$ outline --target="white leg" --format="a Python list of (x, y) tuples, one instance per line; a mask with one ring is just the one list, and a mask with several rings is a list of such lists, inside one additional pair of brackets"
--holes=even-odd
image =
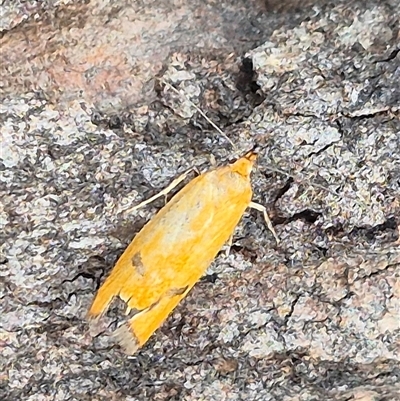
[(166, 196), (167, 194), (184, 180), (185, 180), (189, 173), (197, 169), (193, 167), (187, 171), (182, 174), (171, 182), (171, 184), (169, 185), (164, 189), (155, 195), (148, 199), (131, 208), (126, 210), (127, 213), (131, 213), (136, 210), (152, 202), (158, 198), (162, 196)]
[(231, 247), (233, 242), (233, 235), (235, 234), (232, 234), (229, 238), (226, 244), (225, 255), (227, 257), (229, 256)]
[(277, 243), (279, 243), (280, 242), (278, 237), (273, 227), (266, 210), (265, 206), (262, 205), (254, 202), (250, 202), (249, 207), (262, 212), (264, 216), (265, 221), (269, 230), (270, 230), (274, 237)]

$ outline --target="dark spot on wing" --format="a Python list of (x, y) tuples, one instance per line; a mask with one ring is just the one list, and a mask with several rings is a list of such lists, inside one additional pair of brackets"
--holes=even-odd
[(167, 295), (170, 297), (172, 297), (184, 294), (188, 289), (189, 286), (187, 284), (187, 286), (180, 288), (174, 288), (168, 291)]
[(134, 254), (131, 260), (132, 264), (132, 265), (136, 271), (139, 275), (144, 276), (145, 274), (145, 267), (142, 261), (142, 259), (140, 253), (141, 252), (138, 252)]

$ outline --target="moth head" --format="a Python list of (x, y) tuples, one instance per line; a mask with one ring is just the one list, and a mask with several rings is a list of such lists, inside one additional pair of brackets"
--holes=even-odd
[(249, 176), (252, 170), (254, 163), (257, 158), (257, 153), (253, 150), (251, 150), (232, 164), (232, 170), (237, 173), (245, 177)]

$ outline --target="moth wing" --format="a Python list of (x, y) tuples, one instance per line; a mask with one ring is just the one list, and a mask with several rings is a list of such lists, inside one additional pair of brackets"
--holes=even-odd
[(125, 324), (119, 327), (114, 333), (115, 338), (127, 354), (132, 354), (136, 352), (138, 348), (145, 344), (150, 337), (157, 329), (161, 323), (165, 321), (171, 312), (187, 294), (191, 288), (187, 287), (180, 293), (175, 293), (172, 291), (163, 297), (154, 305), (138, 313), (134, 316)]
[(89, 311), (89, 317), (96, 318), (105, 312), (114, 296), (118, 296), (127, 303), (128, 307), (137, 311), (127, 324), (119, 328), (115, 333), (120, 343), (128, 353), (132, 353), (139, 347), (144, 344), (151, 335), (161, 324), (202, 275), (223, 245), (229, 238), (251, 199), (251, 186), (248, 177), (233, 173), (230, 166), (225, 166), (197, 177), (188, 184), (177, 194), (170, 201), (137, 235), (128, 247), (97, 294)]
[[(99, 290), (88, 313), (90, 318), (96, 318), (105, 313), (113, 298), (118, 295), (131, 308), (139, 311), (147, 309), (157, 302), (162, 296), (175, 288), (182, 288), (191, 283), (191, 270), (184, 269), (187, 253), (184, 249), (192, 246), (187, 224), (193, 216), (199, 196), (205, 196), (204, 177), (199, 176), (188, 184), (142, 228), (124, 252)], [(207, 229), (207, 224), (202, 228)]]

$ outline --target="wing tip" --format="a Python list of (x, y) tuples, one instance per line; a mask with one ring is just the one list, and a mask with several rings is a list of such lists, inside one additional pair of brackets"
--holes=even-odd
[(121, 326), (114, 331), (112, 336), (115, 340), (121, 347), (126, 354), (132, 355), (140, 348), (140, 344), (137, 338), (128, 324), (126, 323)]

